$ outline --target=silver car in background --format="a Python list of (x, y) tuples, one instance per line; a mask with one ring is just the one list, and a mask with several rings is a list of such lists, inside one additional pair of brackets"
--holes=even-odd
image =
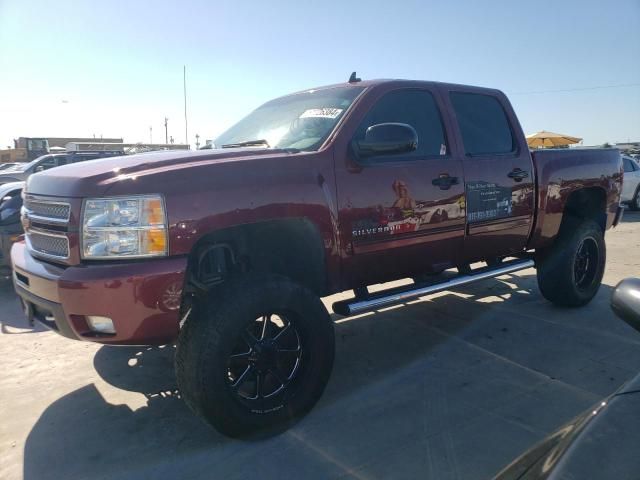
[(621, 203), (628, 204), (631, 210), (636, 211), (640, 210), (640, 163), (635, 159), (629, 156), (624, 155), (622, 156), (624, 167), (623, 190), (621, 196)]

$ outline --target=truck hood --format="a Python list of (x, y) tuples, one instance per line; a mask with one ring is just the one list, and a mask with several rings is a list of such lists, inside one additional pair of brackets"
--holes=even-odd
[(149, 175), (196, 167), (282, 156), (292, 154), (291, 150), (274, 149), (250, 147), (246, 148), (193, 151), (170, 151), (154, 152), (86, 161), (59, 167), (43, 172), (31, 175), (27, 182), (26, 192), (34, 194), (69, 198), (107, 195), (111, 187), (119, 182)]

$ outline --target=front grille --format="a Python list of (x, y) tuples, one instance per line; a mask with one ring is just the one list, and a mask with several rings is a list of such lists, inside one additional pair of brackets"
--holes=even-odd
[(38, 218), (42, 220), (50, 220), (58, 223), (61, 222), (67, 222), (70, 217), (70, 205), (65, 203), (52, 202), (38, 201), (33, 199), (27, 198), (25, 202), (25, 207), (30, 216)]
[(67, 259), (69, 256), (69, 241), (66, 236), (54, 235), (39, 231), (29, 230), (26, 235), (27, 243), (30, 249), (34, 252), (44, 255), (61, 259)]
[(70, 244), (67, 232), (71, 216), (71, 203), (50, 200), (30, 194), (26, 194), (23, 209), (23, 225), (25, 229), (25, 237), (28, 250), (35, 256), (66, 264), (71, 258)]

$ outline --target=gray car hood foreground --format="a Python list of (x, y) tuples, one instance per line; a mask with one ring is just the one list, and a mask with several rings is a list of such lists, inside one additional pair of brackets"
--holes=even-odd
[(559, 430), (525, 453), (495, 477), (495, 480), (572, 479), (582, 479), (599, 480), (640, 478), (640, 374), (624, 386), (619, 391)]

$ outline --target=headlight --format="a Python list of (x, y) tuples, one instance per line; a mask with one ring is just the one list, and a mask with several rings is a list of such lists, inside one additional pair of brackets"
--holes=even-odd
[(88, 259), (137, 258), (167, 255), (167, 246), (168, 240), (166, 214), (162, 197), (155, 195), (146, 196), (121, 197), (94, 199), (85, 199), (83, 206), (82, 237), (81, 248), (82, 258)]

